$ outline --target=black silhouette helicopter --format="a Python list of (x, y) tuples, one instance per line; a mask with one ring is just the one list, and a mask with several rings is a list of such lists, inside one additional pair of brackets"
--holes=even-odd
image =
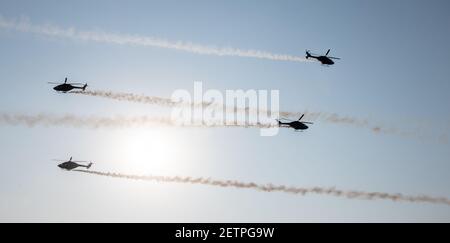
[[(53, 88), (56, 91), (66, 93), (74, 89), (79, 89), (83, 91), (85, 91), (88, 86), (88, 84), (76, 83), (67, 83), (67, 78), (66, 76), (64, 83), (55, 83), (49, 82), (49, 84), (54, 84), (58, 85)], [(81, 86), (74, 86), (76, 85), (83, 85)]]
[[(64, 162), (58, 165), (58, 167), (62, 169), (70, 171), (71, 170), (75, 169), (79, 167), (83, 167), (87, 169), (89, 169), (93, 164), (92, 162), (86, 161), (72, 161), (72, 157), (70, 157), (69, 161), (61, 160), (56, 160), (54, 161)], [(88, 163), (87, 165), (79, 164), (80, 163)]]
[(277, 120), (279, 125), (279, 127), (287, 127), (295, 129), (296, 131), (300, 131), (308, 129), (308, 126), (305, 124), (314, 124), (311, 122), (302, 122), (301, 120), (304, 116), (306, 114), (303, 114), (299, 119), (295, 121), (283, 122), (279, 120)]
[(312, 58), (316, 59), (324, 65), (333, 65), (334, 63), (335, 62), (331, 59), (340, 60), (340, 58), (328, 56), (329, 53), (331, 49), (328, 49), (328, 50), (324, 56), (314, 55), (313, 56), (309, 50), (306, 50), (306, 59)]

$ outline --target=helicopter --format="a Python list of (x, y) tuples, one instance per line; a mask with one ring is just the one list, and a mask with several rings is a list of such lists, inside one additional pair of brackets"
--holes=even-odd
[[(308, 129), (308, 126), (305, 124), (314, 124), (311, 122), (302, 122), (301, 120), (304, 116), (306, 114), (302, 114), (300, 118), (298, 120), (286, 122), (283, 122), (279, 120), (277, 120), (279, 125), (279, 127), (286, 127), (295, 129), (296, 131), (300, 131)], [(286, 118), (285, 120), (287, 120)]]
[[(53, 88), (56, 91), (66, 93), (74, 89), (79, 89), (83, 91), (85, 91), (88, 86), (88, 84), (76, 83), (67, 83), (68, 80), (66, 76), (64, 83), (55, 83), (49, 82), (49, 84), (54, 84), (58, 85)], [(81, 86), (76, 86), (76, 85), (80, 85)]]
[(334, 63), (335, 62), (331, 59), (338, 60), (340, 60), (340, 58), (328, 56), (329, 52), (330, 54), (331, 49), (328, 49), (328, 50), (324, 56), (310, 54), (312, 53), (308, 50), (306, 50), (306, 59), (313, 58), (317, 59), (320, 62), (324, 65), (333, 65)]
[[(74, 161), (73, 162), (72, 157), (70, 157), (69, 161), (61, 160), (53, 160), (55, 161), (64, 162), (58, 165), (58, 167), (62, 169), (70, 171), (71, 170), (75, 169), (79, 167), (83, 167), (87, 169), (89, 169), (93, 164), (92, 162), (86, 161)], [(79, 164), (80, 163), (88, 163), (87, 165)]]

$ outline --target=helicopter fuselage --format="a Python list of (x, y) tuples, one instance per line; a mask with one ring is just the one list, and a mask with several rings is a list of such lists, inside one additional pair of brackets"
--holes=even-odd
[(324, 65), (333, 65), (334, 63), (334, 61), (333, 61), (329, 58), (326, 56), (310, 56), (310, 58), (314, 58), (321, 62)]
[(88, 166), (78, 164), (74, 162), (69, 161), (58, 165), (58, 167), (60, 167), (62, 169), (68, 170), (72, 170), (79, 167), (86, 167)]
[(281, 126), (288, 126), (296, 130), (304, 130), (308, 129), (308, 126), (303, 123), (299, 121), (295, 121), (287, 123), (279, 122), (280, 127)]
[(74, 89), (81, 89), (82, 91), (83, 87), (77, 87), (70, 84), (61, 84), (55, 87), (54, 88), (55, 91), (64, 92), (68, 92)]

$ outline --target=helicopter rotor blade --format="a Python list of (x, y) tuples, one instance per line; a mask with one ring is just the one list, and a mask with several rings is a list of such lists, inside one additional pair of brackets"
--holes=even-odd
[(334, 57), (329, 57), (327, 58), (339, 60), (342, 58)]
[(300, 118), (297, 120), (299, 121), (303, 118), (305, 114), (302, 114)]
[(313, 124), (315, 123), (309, 122), (303, 122), (302, 123), (309, 124)]
[(59, 85), (63, 84), (76, 85), (86, 85), (83, 83), (61, 83), (51, 82), (47, 82), (48, 84)]
[(331, 50), (332, 49), (328, 49), (328, 50), (325, 55), (326, 57), (328, 55)]

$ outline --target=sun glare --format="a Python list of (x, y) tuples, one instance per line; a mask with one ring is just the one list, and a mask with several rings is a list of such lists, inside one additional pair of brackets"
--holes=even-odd
[(116, 148), (118, 153), (121, 154), (121, 160), (126, 161), (126, 168), (140, 174), (168, 174), (179, 171), (178, 169), (182, 169), (188, 167), (192, 144), (187, 139), (175, 131), (164, 128), (145, 130), (140, 129), (128, 131), (121, 136), (120, 142)]

